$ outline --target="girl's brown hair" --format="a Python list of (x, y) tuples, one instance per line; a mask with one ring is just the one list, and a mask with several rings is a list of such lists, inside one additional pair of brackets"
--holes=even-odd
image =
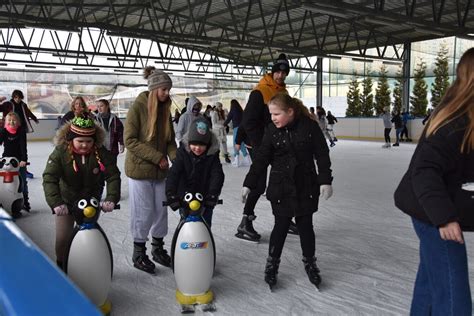
[(460, 151), (463, 153), (467, 153), (474, 149), (474, 60), (474, 48), (470, 48), (462, 56), (457, 66), (456, 75), (456, 79), (446, 92), (440, 103), (433, 112), (425, 128), (426, 138), (437, 132), (443, 126), (467, 114), (469, 122), (465, 132)]
[[(167, 143), (170, 139), (171, 135), (171, 127), (169, 121), (171, 113), (171, 100), (169, 99), (163, 103), (158, 101), (157, 92), (159, 91), (156, 89), (149, 92), (147, 103), (148, 114), (147, 123), (147, 134), (146, 138), (149, 142), (157, 133), (157, 129), (159, 129), (160, 133), (158, 133), (158, 143), (163, 144)], [(156, 67), (149, 66), (144, 69), (144, 78), (147, 79), (148, 77), (155, 68)]]
[(110, 104), (110, 102), (106, 99), (100, 99), (96, 101), (102, 103), (106, 105), (108, 110), (108, 113), (111, 113)]
[(88, 112), (88, 110), (87, 105), (83, 97), (79, 96), (73, 98), (71, 105), (71, 111), (75, 112), (75, 104), (76, 100), (80, 100), (82, 108), (84, 109), (84, 112)]
[(310, 118), (310, 114), (306, 106), (305, 107), (301, 100), (292, 97), (287, 94), (283, 93), (279, 93), (274, 96), (273, 96), (269, 102), (269, 104), (271, 103), (276, 105), (282, 110), (286, 112), (291, 108), (294, 112), (296, 118), (300, 117), (302, 115), (307, 117)]

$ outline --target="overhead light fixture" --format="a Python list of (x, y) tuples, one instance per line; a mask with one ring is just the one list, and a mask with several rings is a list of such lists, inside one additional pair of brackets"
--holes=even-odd
[(50, 69), (54, 69), (57, 67), (53, 65), (46, 65), (30, 64), (25, 64), (25, 67), (30, 68), (41, 68)]
[(55, 57), (70, 58), (87, 59), (88, 59), (88, 56), (83, 54), (65, 53), (53, 53), (52, 56)]
[(337, 60), (341, 60), (342, 58), (342, 56), (338, 55), (326, 55), (328, 56), (323, 56), (323, 58), (325, 58)]
[(432, 29), (417, 27), (415, 27), (415, 31), (421, 33), (433, 35), (440, 36), (446, 36), (444, 32)]
[(73, 67), (72, 70), (81, 71), (98, 71), (101, 69), (99, 68), (85, 68)]
[(107, 57), (107, 60), (112, 61), (130, 62), (138, 62), (138, 59), (136, 58), (132, 59), (128, 58), (112, 57)]
[(0, 53), (7, 53), (18, 54), (31, 55), (32, 53), (31, 51), (18, 49), (8, 48), (2, 49), (4, 48), (0, 49)]
[(140, 70), (124, 69), (114, 69), (114, 72), (129, 73), (138, 73), (139, 71)]
[(329, 15), (344, 18), (348, 18), (347, 14), (350, 13), (341, 8), (321, 7), (314, 3), (308, 3), (308, 1), (304, 1), (301, 5), (301, 8), (306, 9), (304, 10), (310, 11), (314, 13), (317, 13)]
[(0, 63), (0, 66), (8, 66), (8, 64), (6, 63)]
[(400, 26), (401, 22), (399, 21), (391, 20), (390, 18), (374, 16), (365, 16), (363, 19), (363, 21), (368, 23), (386, 26)]
[(157, 64), (168, 65), (180, 65), (184, 64), (182, 62), (166, 61), (156, 61), (153, 63)]
[(82, 30), (78, 27), (73, 26), (69, 27), (67, 26), (51, 25), (51, 27), (41, 25), (35, 26), (37, 25), (26, 25), (25, 28), (30, 29), (36, 30), (53, 31), (60, 31), (72, 33), (80, 33), (81, 31)]
[(184, 72), (185, 76), (199, 76), (204, 77), (205, 75), (205, 74), (197, 72), (185, 72), (185, 74)]
[(372, 59), (358, 58), (352, 58), (352, 61), (358, 62), (371, 63), (374, 61)]

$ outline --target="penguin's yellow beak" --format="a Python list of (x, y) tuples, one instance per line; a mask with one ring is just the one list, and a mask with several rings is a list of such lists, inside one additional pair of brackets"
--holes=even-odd
[(94, 217), (96, 213), (96, 209), (94, 207), (90, 206), (89, 206), (85, 208), (84, 207), (83, 213), (85, 217), (90, 218)]
[(200, 208), (201, 207), (201, 203), (200, 202), (196, 200), (193, 200), (189, 202), (189, 206), (190, 210), (194, 211), (198, 211)]

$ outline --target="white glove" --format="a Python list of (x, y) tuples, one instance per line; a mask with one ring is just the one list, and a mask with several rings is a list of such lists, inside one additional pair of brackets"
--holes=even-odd
[(53, 210), (57, 216), (61, 216), (68, 215), (68, 209), (65, 203), (54, 208)]
[(242, 187), (241, 193), (242, 199), (242, 203), (244, 203), (245, 205), (248, 196), (251, 190), (250, 189), (250, 188), (243, 186), (245, 187)]
[(123, 145), (119, 143), (118, 145), (119, 153), (123, 153), (124, 151), (124, 145)]
[(105, 212), (112, 212), (114, 210), (115, 204), (115, 203), (110, 201), (106, 201), (101, 204), (102, 211), (103, 210)]
[(333, 192), (332, 186), (330, 185), (325, 184), (320, 186), (320, 198), (325, 198), (323, 199), (327, 200), (332, 196)]

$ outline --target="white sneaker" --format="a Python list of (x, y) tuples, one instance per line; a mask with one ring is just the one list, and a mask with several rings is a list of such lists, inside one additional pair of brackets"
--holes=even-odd
[(232, 166), (235, 167), (239, 167), (240, 165), (240, 161), (239, 157), (240, 158), (239, 156), (235, 156), (232, 162)]

